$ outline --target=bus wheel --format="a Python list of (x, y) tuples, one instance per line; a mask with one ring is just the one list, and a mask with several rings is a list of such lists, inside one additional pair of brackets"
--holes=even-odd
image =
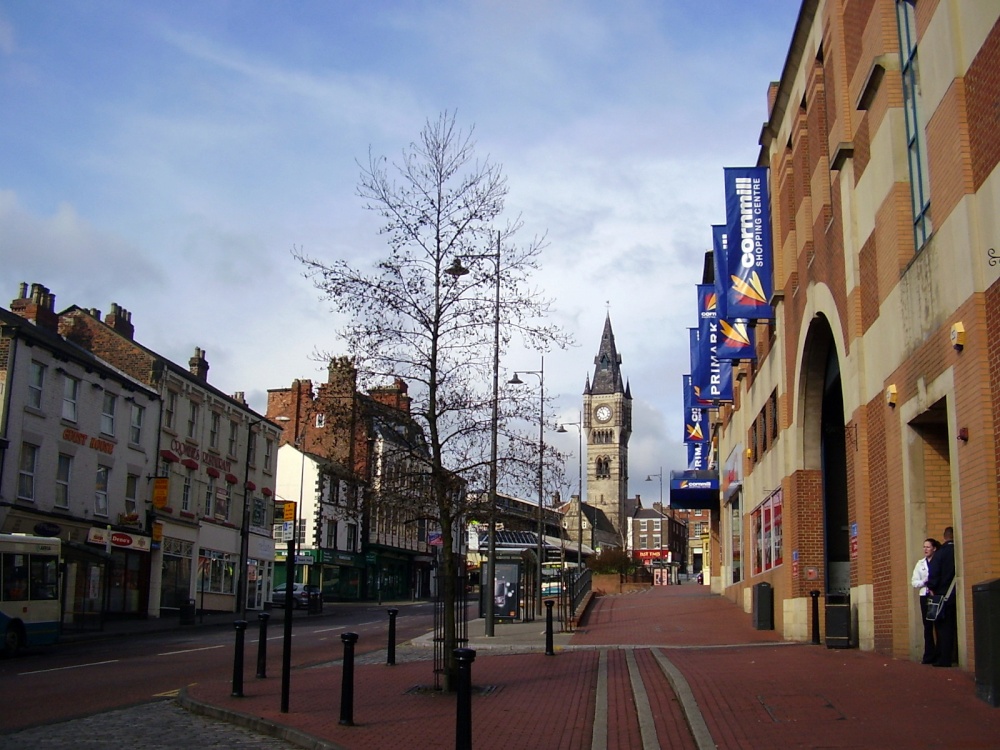
[(24, 647), (24, 637), (22, 629), (18, 623), (9, 623), (4, 634), (3, 644), (4, 652), (7, 656), (12, 656), (18, 653)]

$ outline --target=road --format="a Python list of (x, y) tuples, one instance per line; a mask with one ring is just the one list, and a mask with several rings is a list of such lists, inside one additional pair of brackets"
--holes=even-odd
[[(4, 697), (4, 709), (0, 714), (0, 746), (16, 739), (12, 733), (31, 728), (35, 734), (54, 724), (122, 709), (137, 710), (140, 705), (171, 698), (182, 688), (200, 680), (233, 674), (235, 630), (228, 626), (206, 627), (65, 643), (54, 647), (0, 660), (0, 692)], [(368, 604), (330, 606), (323, 615), (296, 615), (293, 627), (290, 694), (294, 701), (295, 668), (340, 659), (344, 653), (340, 634), (350, 631), (360, 635), (355, 652), (358, 656), (386, 650), (388, 619), (385, 608)], [(397, 643), (428, 632), (432, 626), (432, 605), (420, 603), (399, 608), (396, 624)], [(108, 713), (108, 721), (133, 728), (123, 744), (166, 747), (155, 733), (162, 729), (161, 721), (138, 722), (125, 711), (125, 719)], [(279, 614), (267, 632), (267, 678), (281, 680), (283, 627)], [(244, 680), (255, 680), (259, 630), (254, 622), (246, 636)], [(153, 725), (153, 734), (141, 743), (135, 734), (144, 723)], [(151, 711), (175, 710), (151, 707)]]

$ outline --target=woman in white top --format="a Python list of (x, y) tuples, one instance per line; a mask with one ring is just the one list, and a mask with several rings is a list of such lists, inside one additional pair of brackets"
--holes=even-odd
[(922, 660), (922, 664), (932, 664), (937, 659), (937, 648), (935, 642), (934, 623), (926, 620), (926, 615), (928, 591), (926, 584), (928, 577), (928, 564), (935, 551), (940, 547), (939, 542), (932, 538), (926, 538), (923, 543), (923, 555), (915, 565), (911, 579), (911, 584), (919, 593), (920, 609), (924, 635), (924, 650)]

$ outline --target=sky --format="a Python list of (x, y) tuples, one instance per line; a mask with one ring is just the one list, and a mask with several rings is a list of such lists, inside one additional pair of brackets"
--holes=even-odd
[[(505, 215), (524, 220), (519, 239), (548, 238), (534, 283), (553, 303), (554, 320), (575, 338), (576, 346), (545, 355), (545, 385), (553, 421), (576, 422), (608, 314), (633, 398), (629, 494), (649, 503), (669, 495), (669, 472), (685, 468), (681, 376), (689, 371), (688, 328), (696, 324), (695, 294), (714, 224), (724, 221), (723, 167), (756, 165), (769, 83), (780, 78), (800, 0), (427, 0), (397, 1), (126, 0), (0, 1), (0, 307), (17, 298), (19, 282), (44, 284), (56, 297), (57, 312), (74, 305), (108, 312), (113, 302), (130, 311), (137, 341), (183, 365), (198, 346), (207, 352), (210, 383), (227, 393), (245, 392), (252, 408), (265, 410), (267, 389), (288, 387), (296, 378), (326, 379), (318, 351), (337, 352), (336, 318), (304, 275), (291, 250), (367, 268), (388, 253), (377, 216), (356, 196), (360, 167), (370, 152), (396, 158), (441, 111), (454, 111), (461, 128), (473, 128), (477, 154), (503, 166), (509, 189)], [(568, 456), (567, 474), (575, 487), (579, 434), (569, 427), (545, 439)], [(540, 353), (514, 348), (500, 365), (504, 371), (540, 369)]]

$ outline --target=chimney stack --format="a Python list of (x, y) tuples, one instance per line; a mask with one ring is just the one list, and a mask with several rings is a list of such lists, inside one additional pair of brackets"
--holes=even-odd
[(58, 317), (55, 311), (55, 295), (51, 293), (49, 289), (40, 284), (35, 283), (31, 284), (30, 298), (28, 294), (28, 288), (26, 283), (22, 282), (19, 286), (19, 297), (11, 302), (10, 311), (33, 323), (40, 328), (55, 332), (58, 330)]
[[(112, 303), (111, 308), (111, 312), (105, 317), (105, 323), (111, 327), (118, 333), (129, 340), (133, 340), (134, 336), (134, 327), (131, 322), (131, 312), (120, 306), (116, 303)], [(99, 313), (96, 317), (100, 319)]]
[(195, 353), (189, 361), (189, 369), (191, 373), (200, 379), (207, 381), (207, 377), (209, 365), (205, 357), (206, 353), (199, 347), (195, 347)]

